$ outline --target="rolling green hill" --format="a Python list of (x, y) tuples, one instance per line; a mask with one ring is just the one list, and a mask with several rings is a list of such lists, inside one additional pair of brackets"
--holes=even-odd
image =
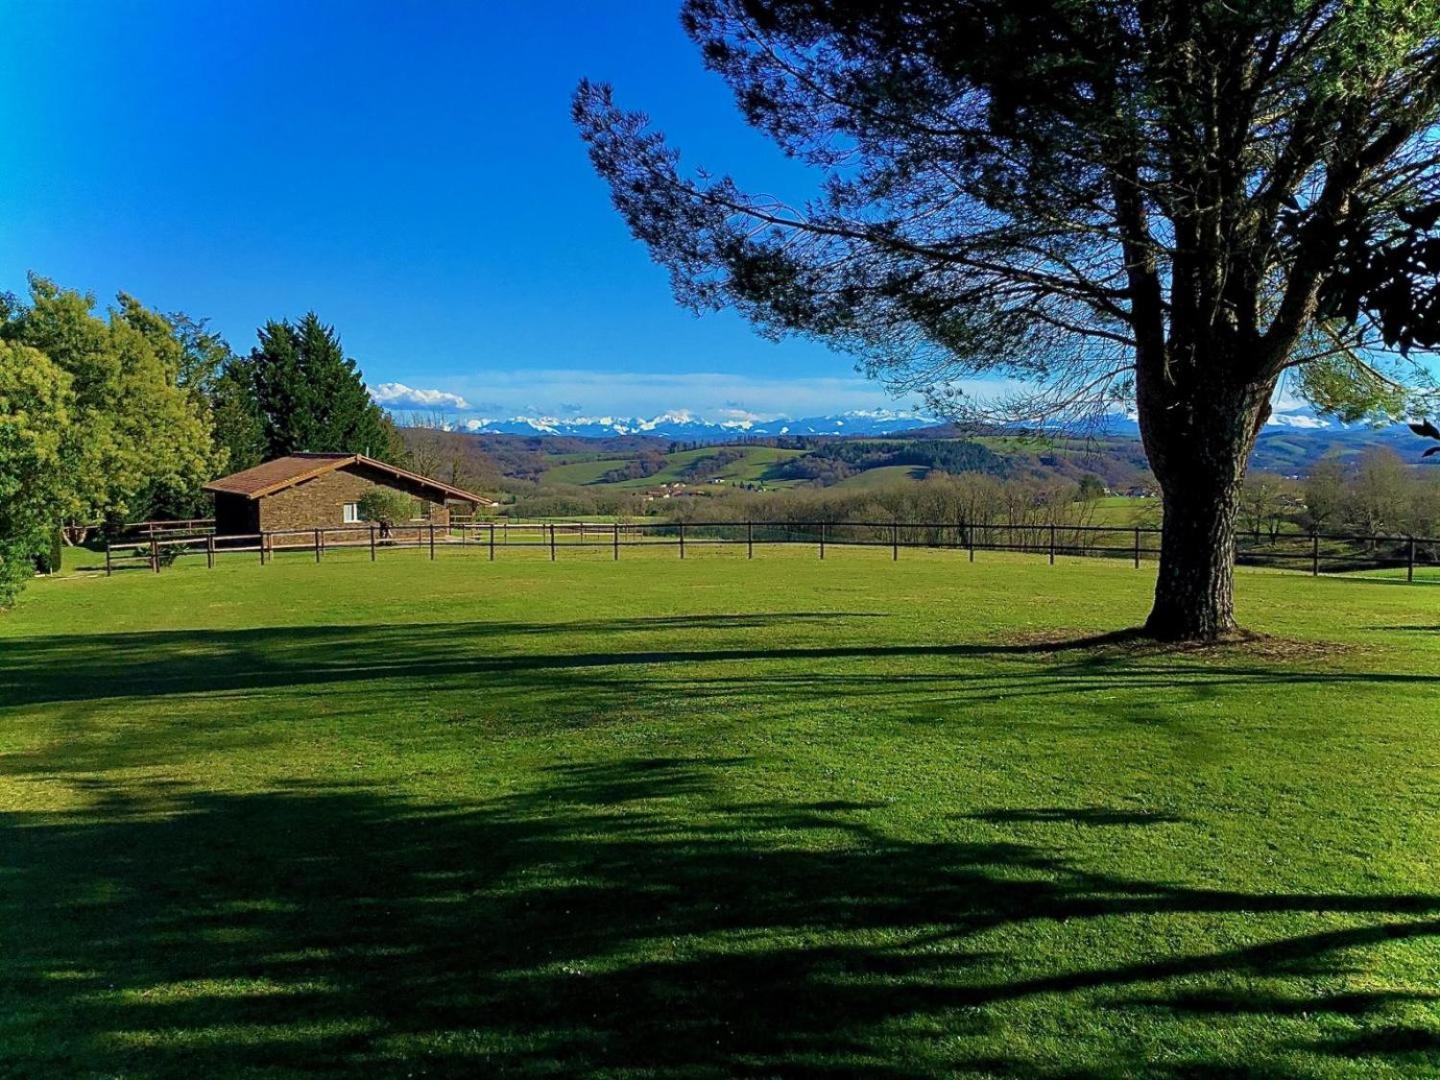
[[(593, 486), (635, 492), (666, 484), (703, 484), (712, 479), (776, 488), (799, 485), (869, 487), (916, 481), (932, 470), (984, 472), (1015, 479), (1076, 483), (1089, 473), (1114, 491), (1127, 494), (1153, 489), (1153, 480), (1138, 436), (1112, 435), (1078, 438), (930, 433), (923, 435), (865, 438), (822, 436), (796, 437), (771, 444), (710, 444), (678, 450), (674, 441), (630, 436), (604, 439), (472, 436), (497, 471), (508, 478), (550, 486)], [(1415, 440), (1402, 425), (1379, 430), (1337, 427), (1320, 431), (1271, 426), (1262, 431), (1252, 463), (1254, 469), (1291, 476), (1304, 475), (1320, 457), (1331, 453), (1349, 461), (1377, 447), (1389, 447), (1404, 456), (1416, 456)], [(704, 464), (720, 454), (735, 457), (710, 470)], [(874, 471), (876, 476), (860, 479), (858, 474)]]
[(895, 484), (922, 480), (933, 471), (923, 466), (898, 465), (873, 468), (843, 479), (833, 486), (836, 490), (876, 489)]
[[(714, 479), (730, 483), (764, 483), (768, 486), (788, 486), (792, 483), (770, 475), (778, 464), (804, 455), (805, 451), (765, 446), (730, 446), (716, 445), (659, 455), (662, 467), (649, 475), (612, 480), (608, 485), (627, 490), (643, 490), (671, 483), (704, 483)], [(648, 455), (626, 454), (585, 460), (571, 460), (550, 469), (543, 475), (543, 483), (581, 485), (606, 484), (604, 476)], [(711, 472), (705, 472), (705, 464), (733, 454), (737, 459), (719, 465)]]
[(1089, 440), (1051, 440), (1017, 437), (993, 437), (973, 439), (817, 439), (802, 448), (718, 444), (668, 452), (660, 445), (633, 447), (618, 451), (554, 455), (540, 475), (542, 485), (593, 486), (633, 492), (673, 484), (700, 486), (716, 481), (734, 485), (745, 484), (774, 489), (806, 485), (868, 489), (923, 480), (930, 473), (978, 471), (997, 476), (1074, 483), (1087, 474), (1098, 475), (1105, 484), (1122, 491), (1144, 483), (1148, 476), (1139, 443), (1129, 439)]

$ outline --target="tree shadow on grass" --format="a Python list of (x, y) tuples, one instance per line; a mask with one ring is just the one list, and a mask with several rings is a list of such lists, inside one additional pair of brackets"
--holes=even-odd
[[(65, 815), (11, 814), (0, 818), (0, 1041), (15, 1072), (208, 1075), (269, 1070), (551, 1075), (610, 1072), (668, 1076), (827, 1075), (914, 1076), (955, 1069), (1041, 1073), (1007, 1004), (1100, 1016), (1113, 997), (1182, 980), (1181, 996), (1136, 1004), (1154, 1013), (1190, 1007), (1206, 981), (1228, 992), (1251, 977), (1293, 979), (1292, 993), (1322, 997), (1366, 948), (1440, 936), (1440, 895), (1279, 895), (1184, 887), (1085, 871), (1044, 848), (1000, 840), (911, 842), (877, 832), (863, 803), (727, 803), (723, 775), (742, 761), (649, 758), (549, 768), (532, 787), (476, 805), (423, 804), (362, 786), (295, 785), (252, 795), (213, 794), (162, 784), (143, 794), (92, 782), (89, 809)], [(1130, 954), (1116, 918), (1285, 915), (1284, 921), (1256, 924), (1250, 940), (1147, 956)], [(1045, 930), (1049, 944), (1023, 954), (999, 948), (992, 931)], [(1372, 1054), (1357, 1026), (1354, 1040), (1311, 1048), (1352, 1057)], [(1120, 933), (1109, 955), (1095, 959), (1093, 933)], [(1192, 1059), (1168, 1071), (1193, 1076), (1216, 1064)], [(1066, 926), (1088, 944), (1068, 953)], [(1116, 1076), (1139, 1064), (1108, 1061)]]
[[(1277, 663), (1237, 654), (1181, 656), (1127, 646), (1127, 635), (1103, 635), (1060, 641), (936, 644), (904, 640), (874, 611), (756, 613), (542, 622), (476, 621), (447, 624), (371, 624), (66, 635), (7, 640), (0, 645), (0, 716), (36, 724), (34, 739), (16, 726), (16, 751), (0, 756), (0, 776), (92, 775), (135, 766), (155, 768), (203, 749), (254, 748), (283, 735), (295, 720), (371, 724), (395, 710), (415, 720), (413, 736), (440, 747), (471, 725), (515, 732), (577, 730), (659, 716), (694, 724), (762, 717), (768, 725), (838, 705), (875, 722), (929, 725), (1050, 698), (1066, 702), (1045, 721), (1070, 725), (1156, 724), (1154, 701), (1213, 700), (1232, 690), (1279, 693), (1293, 687), (1424, 688), (1440, 682), (1436, 675), (1358, 670), (1331, 663)], [(146, 711), (142, 727), (129, 722), (135, 709)], [(63, 724), (65, 739), (51, 736)]]
[[(1440, 683), (1440, 674), (1345, 670), (1333, 664), (1294, 666), (1222, 653), (1193, 659), (1157, 644), (1133, 649), (1133, 632), (1028, 642), (914, 643), (876, 637), (866, 621), (876, 614), (838, 612), (624, 619), (533, 623), (502, 621), (408, 624), (369, 624), (43, 636), (5, 641), (0, 673), (0, 704), (14, 706), (298, 687), (400, 678), (472, 683), (479, 688), (549, 682), (570, 674), (598, 682), (619, 668), (670, 666), (689, 675), (731, 664), (803, 665), (816, 672), (832, 661), (853, 672), (853, 662), (908, 659), (959, 662), (955, 670), (979, 691), (986, 683), (959, 665), (977, 661), (1013, 695), (1176, 686), (1177, 670), (1210, 687), (1265, 681), (1268, 685), (1319, 684), (1429, 685)], [(750, 630), (797, 630), (821, 635), (815, 645), (802, 640), (751, 641)], [(655, 635), (682, 631), (693, 648), (654, 648)], [(640, 635), (634, 649), (614, 647), (628, 635)], [(876, 680), (890, 686), (906, 677), (886, 673)], [(859, 623), (842, 634), (846, 622)]]

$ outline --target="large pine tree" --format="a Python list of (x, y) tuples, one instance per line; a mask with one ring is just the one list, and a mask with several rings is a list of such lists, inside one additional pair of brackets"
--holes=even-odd
[(1031, 389), (995, 413), (1033, 422), (1100, 408), (1133, 407), (1164, 499), (1164, 536), (1150, 631), (1163, 638), (1215, 638), (1232, 630), (1236, 505), (1246, 463), (1282, 378), (1319, 407), (1346, 415), (1393, 414), (1403, 406), (1396, 377), (1411, 375), (1374, 346), (1425, 342), (1424, 325), (1387, 301), (1418, 269), (1419, 241), (1368, 275), (1345, 271), (1408, 222), (1429, 236), (1440, 221), (1422, 212), (1440, 197), (1440, 0), (1055, 0), (1028, 4), (979, 0), (684, 0), (681, 19), (708, 66), (728, 82), (746, 120), (816, 172), (819, 194), (789, 203), (714, 173), (681, 171), (678, 152), (637, 113), (620, 108), (605, 85), (581, 84), (575, 118), (627, 224), (669, 271), (680, 300), (699, 308), (732, 305), (769, 332), (811, 334), (857, 352), (870, 369), (906, 389), (929, 389), (942, 404), (964, 405), (948, 394), (979, 374)]
[(396, 442), (393, 424), (370, 397), (354, 360), (346, 357), (335, 328), (323, 324), (313, 311), (296, 322), (270, 321), (258, 331), (259, 341), (245, 365), (262, 423), (266, 457), (275, 457), (297, 452), (352, 452), (384, 459), (394, 456)]

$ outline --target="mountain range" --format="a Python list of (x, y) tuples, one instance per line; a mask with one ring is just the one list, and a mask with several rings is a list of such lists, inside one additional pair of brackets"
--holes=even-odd
[[(1305, 475), (1320, 458), (1333, 454), (1346, 459), (1353, 459), (1372, 449), (1391, 449), (1405, 459), (1418, 459), (1419, 441), (1406, 424), (1398, 423), (1376, 427), (1364, 424), (1347, 424), (1304, 412), (1292, 411), (1275, 413), (1260, 432), (1251, 460), (1251, 469), (1291, 476)], [(1139, 439), (1139, 425), (1131, 418), (1119, 416), (1107, 418), (1100, 426), (1106, 436)]]
[(619, 436), (647, 436), (685, 442), (726, 442), (749, 438), (767, 438), (808, 435), (846, 435), (875, 436), (902, 433), (935, 426), (939, 421), (915, 413), (886, 410), (852, 411), (832, 415), (798, 418), (781, 417), (767, 420), (750, 417), (717, 421), (706, 420), (686, 410), (673, 410), (652, 418), (603, 416), (589, 417), (518, 416), (505, 419), (475, 418), (460, 422), (456, 428), (470, 433), (595, 438), (611, 438)]
[[(763, 419), (748, 417), (712, 421), (685, 410), (674, 410), (652, 417), (518, 416), (502, 419), (474, 418), (453, 423), (452, 429), (481, 436), (555, 439), (554, 454), (570, 439), (590, 440), (598, 452), (634, 452), (650, 440), (697, 444), (719, 444), (807, 436), (850, 437), (963, 438), (974, 435), (918, 413), (886, 410), (854, 411), (808, 417)], [(1290, 476), (1304, 475), (1327, 453), (1353, 459), (1373, 448), (1391, 448), (1403, 458), (1418, 458), (1415, 437), (1403, 423), (1378, 428), (1348, 424), (1293, 410), (1275, 413), (1261, 432), (1252, 460), (1252, 468)], [(1138, 454), (1138, 426), (1133, 418), (1116, 414), (1087, 430), (1089, 453), (1114, 456), (1127, 469), (1144, 462)]]
[[(621, 437), (645, 437), (692, 443), (718, 443), (789, 436), (927, 436), (962, 435), (934, 418), (908, 411), (866, 410), (797, 418), (782, 417), (708, 420), (687, 410), (672, 410), (653, 417), (585, 416), (517, 416), (506, 418), (473, 418), (456, 423), (456, 429), (475, 434), (610, 439)], [(1348, 455), (1375, 446), (1391, 446), (1404, 454), (1414, 440), (1405, 424), (1376, 428), (1363, 425), (1347, 425), (1305, 412), (1291, 411), (1275, 413), (1262, 432), (1257, 448), (1255, 466), (1274, 471), (1300, 471), (1332, 449)], [(1113, 437), (1138, 437), (1138, 426), (1132, 417), (1117, 415), (1104, 418), (1089, 433)]]

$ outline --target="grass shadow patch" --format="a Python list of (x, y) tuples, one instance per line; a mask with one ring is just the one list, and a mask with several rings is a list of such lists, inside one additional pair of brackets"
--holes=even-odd
[[(1085, 870), (1043, 846), (994, 841), (915, 842), (883, 834), (855, 817), (866, 804), (728, 804), (724, 777), (740, 759), (627, 758), (542, 769), (532, 785), (477, 803), (422, 804), (367, 785), (298, 784), (237, 796), (163, 785), (148, 793), (92, 784), (89, 808), (58, 816), (11, 814), (0, 820), (4, 986), (0, 1035), (16, 1072), (44, 1073), (104, 1061), (107, 1069), (140, 1074), (327, 1070), (395, 1071), (408, 1061), (440, 1075), (478, 1071), (544, 1076), (598, 1071), (685, 1075), (915, 1075), (943, 1068), (974, 1070), (996, 1060), (997, 1006), (1056, 998), (1081, 1017), (1107, 993), (1181, 980), (1189, 997), (1157, 1005), (1193, 1008), (1196, 981), (1262, 974), (1315, 987), (1314, 1010), (1337, 1000), (1324, 986), (1359, 949), (1440, 935), (1440, 895), (1286, 895), (1188, 887)], [(977, 944), (1023, 925), (1086, 927), (1196, 913), (1287, 917), (1251, 943), (1097, 962), (1066, 954), (1020, 957)], [(796, 832), (829, 822), (843, 842), (798, 846)], [(1346, 1046), (1345, 1053), (1396, 1053), (1384, 1033)], [(1304, 1003), (1289, 998), (1247, 1005), (1292, 1016)], [(894, 1056), (896, 1032), (907, 1033), (913, 1067)], [(1341, 915), (1353, 925), (1323, 929)]]

